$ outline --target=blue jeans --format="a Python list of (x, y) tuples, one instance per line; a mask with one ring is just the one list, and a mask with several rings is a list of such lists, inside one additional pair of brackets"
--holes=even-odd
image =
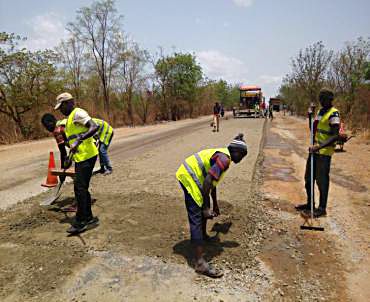
[(108, 152), (109, 144), (108, 146), (102, 143), (100, 143), (99, 148), (99, 157), (101, 169), (108, 170), (112, 170), (112, 168), (108, 154)]
[(202, 245), (204, 237), (206, 233), (206, 228), (207, 220), (203, 218), (202, 208), (198, 206), (186, 189), (180, 182), (180, 184), (184, 192), (185, 203), (188, 215), (190, 230), (191, 242), (196, 245)]

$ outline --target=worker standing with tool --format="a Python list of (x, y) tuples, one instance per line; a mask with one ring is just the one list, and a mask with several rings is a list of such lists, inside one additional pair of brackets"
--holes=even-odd
[[(223, 178), (231, 162), (238, 163), (247, 155), (247, 146), (243, 138), (243, 134), (239, 134), (229, 145), (227, 148), (207, 149), (194, 154), (186, 159), (176, 172), (176, 176), (184, 192), (186, 209), (187, 209), (190, 228), (191, 240), (194, 247), (195, 259), (195, 268), (196, 272), (215, 278), (221, 277), (223, 274), (210, 266), (203, 257), (204, 250), (203, 245), (204, 240), (209, 240), (212, 238), (207, 235), (206, 225), (207, 227), (207, 219), (212, 219), (221, 214), (218, 205), (216, 187)], [(213, 204), (212, 211), (210, 207), (210, 194), (212, 196)]]
[[(65, 131), (66, 137), (70, 146), (70, 150), (73, 154), (73, 159), (75, 162), (75, 175), (74, 186), (75, 198), (77, 202), (77, 210), (75, 220), (71, 227), (66, 231), (71, 234), (77, 234), (97, 226), (99, 223), (98, 217), (93, 217), (91, 209), (91, 197), (88, 189), (93, 170), (98, 154), (98, 150), (93, 139), (93, 135), (97, 132), (98, 128), (96, 124), (91, 118), (85, 110), (76, 107), (72, 95), (68, 93), (63, 93), (57, 96), (55, 110), (59, 109), (62, 114), (67, 117), (67, 121)], [(64, 167), (70, 166), (72, 162), (68, 162)]]
[[(334, 153), (335, 144), (339, 137), (340, 119), (339, 112), (333, 105), (334, 96), (333, 92), (327, 89), (322, 89), (319, 94), (319, 101), (322, 107), (319, 111), (313, 123), (313, 129), (310, 130), (314, 132), (314, 145), (311, 145), (309, 149), (310, 154), (313, 153), (313, 178), (311, 181), (310, 169), (311, 163), (310, 156), (308, 157), (306, 166), (305, 177), (305, 185), (307, 196), (307, 203), (296, 206), (296, 210), (302, 210), (306, 211), (310, 210), (311, 182), (316, 181), (320, 194), (319, 208), (314, 209), (314, 217), (326, 216), (327, 212), (326, 211), (329, 187), (329, 177), (331, 161), (331, 158)], [(311, 114), (311, 119), (313, 114), (314, 108)], [(313, 202), (313, 208), (314, 206), (314, 199)]]
[(98, 126), (98, 130), (94, 136), (98, 143), (99, 157), (100, 165), (100, 169), (95, 173), (100, 173), (104, 175), (110, 175), (113, 171), (112, 166), (108, 154), (108, 149), (112, 140), (114, 133), (113, 128), (105, 121), (97, 118), (93, 118), (93, 120)]

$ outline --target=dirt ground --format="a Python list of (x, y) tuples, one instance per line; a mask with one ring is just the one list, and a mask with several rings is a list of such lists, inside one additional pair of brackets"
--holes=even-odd
[[(100, 226), (79, 236), (67, 237), (65, 232), (73, 215), (61, 213), (57, 208), (73, 200), (72, 184), (67, 185), (63, 192), (63, 197), (56, 206), (46, 209), (38, 205), (49, 193), (45, 192), (0, 212), (0, 301), (7, 301), (257, 301), (368, 301), (370, 296), (366, 285), (369, 278), (369, 167), (369, 145), (359, 143), (361, 138), (356, 138), (345, 146), (347, 152), (335, 154), (332, 171), (332, 183), (329, 201), (329, 217), (319, 220), (325, 227), (325, 233), (302, 232), (298, 229), (303, 220), (293, 209), (295, 204), (304, 201), (303, 181), (307, 135), (304, 121), (282, 115), (272, 122), (259, 119), (230, 119), (222, 121), (220, 133), (212, 133), (207, 118), (168, 129), (139, 134), (117, 142), (112, 151), (114, 173), (109, 176), (97, 176), (92, 179), (91, 191), (95, 201), (92, 212), (100, 218)], [(175, 178), (175, 171), (186, 156), (204, 148), (226, 145), (239, 132), (245, 133), (249, 149), (248, 157), (238, 165), (233, 165), (218, 189), (221, 215), (208, 225), (209, 234), (219, 236), (219, 241), (206, 246), (206, 256), (214, 265), (223, 269), (225, 273), (223, 278), (214, 280), (198, 275), (192, 270), (188, 226), (182, 192)]]
[(321, 218), (318, 223), (325, 227), (325, 232), (302, 232), (298, 227), (305, 221), (294, 211), (294, 205), (304, 203), (306, 199), (303, 183), (309, 138), (307, 121), (287, 116), (281, 116), (268, 125), (264, 151), (263, 174), (264, 183), (263, 190), (265, 201), (275, 225), (273, 232), (263, 244), (263, 252), (261, 256), (281, 281), (284, 293), (290, 296), (296, 295), (297, 299), (329, 301), (369, 301), (370, 297), (369, 281), (370, 277), (370, 200), (369, 196), (370, 184), (370, 143), (365, 141), (363, 137), (356, 137), (345, 145), (345, 152), (338, 152), (332, 157), (331, 180), (328, 205), (328, 217)]
[[(251, 184), (260, 148), (264, 122), (261, 118), (238, 120), (230, 119), (223, 122), (221, 132), (212, 133), (208, 122), (184, 131), (178, 130), (171, 135), (160, 136), (150, 145), (145, 139), (141, 140), (144, 147), (135, 155), (126, 156), (125, 146), (111, 151), (117, 155), (114, 159), (114, 173), (108, 177), (98, 176), (93, 178), (91, 186), (92, 195), (96, 200), (93, 210), (102, 223), (98, 228), (78, 237), (67, 237), (65, 232), (72, 215), (66, 215), (55, 210), (41, 208), (38, 204), (48, 193), (39, 195), (0, 213), (0, 235), (1, 239), (0, 254), (0, 296), (3, 301), (144, 301), (152, 300), (169, 301), (187, 301), (197, 299), (204, 301), (244, 301), (246, 296), (256, 300), (267, 287), (267, 273), (258, 268), (263, 266), (255, 257), (258, 244), (263, 238), (263, 214), (256, 205), (259, 195)], [(220, 242), (207, 246), (207, 258), (225, 269), (225, 277), (221, 280), (209, 280), (194, 273), (188, 265), (191, 261), (188, 227), (182, 192), (175, 178), (176, 170), (184, 158), (197, 151), (207, 147), (226, 146), (238, 132), (244, 132), (249, 146), (249, 157), (241, 164), (231, 168), (225, 180), (220, 186), (219, 199), (223, 215), (209, 225), (210, 233), (219, 234)], [(63, 204), (68, 202), (73, 197), (71, 184), (65, 190)], [(140, 137), (134, 144), (140, 145)]]

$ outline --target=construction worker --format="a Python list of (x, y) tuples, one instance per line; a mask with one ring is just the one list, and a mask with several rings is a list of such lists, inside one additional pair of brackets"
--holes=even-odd
[(63, 122), (57, 121), (57, 120), (54, 115), (50, 114), (51, 113), (47, 113), (42, 116), (41, 121), (42, 124), (46, 129), (47, 130), (52, 133), (55, 139), (58, 146), (58, 148), (60, 152), (60, 157), (61, 169), (65, 168), (64, 167), (64, 164), (67, 157), (67, 152), (65, 146), (67, 139), (65, 133), (65, 123)]
[(219, 132), (219, 124), (221, 109), (221, 107), (218, 102), (216, 102), (213, 108), (213, 132)]
[[(207, 219), (211, 219), (221, 214), (217, 202), (217, 197), (216, 186), (223, 178), (230, 165), (231, 161), (238, 164), (247, 154), (247, 146), (243, 138), (243, 134), (240, 134), (225, 148), (206, 149), (192, 155), (186, 159), (176, 172), (176, 176), (184, 192), (186, 209), (188, 213), (188, 218), (190, 227), (191, 241), (194, 247), (195, 261), (195, 271), (213, 278), (217, 278), (223, 276), (222, 272), (217, 271), (208, 264), (203, 256), (204, 251), (203, 242), (212, 239), (206, 232)], [(210, 195), (212, 196), (213, 204), (212, 211), (210, 207)]]
[(268, 116), (272, 121), (273, 119), (273, 105), (269, 105), (268, 110)]
[[(314, 209), (314, 216), (317, 217), (324, 216), (328, 213), (326, 211), (329, 187), (329, 177), (331, 161), (331, 157), (334, 153), (335, 143), (339, 139), (340, 119), (339, 112), (332, 104), (334, 97), (333, 92), (327, 89), (322, 89), (319, 94), (319, 101), (322, 107), (319, 111), (314, 121), (314, 138), (315, 144), (309, 147), (309, 152), (314, 154), (314, 182), (316, 179), (320, 194), (319, 208)], [(307, 196), (307, 203), (296, 206), (296, 210), (302, 210), (306, 211), (310, 210), (311, 183), (310, 176), (310, 156), (309, 156), (306, 163), (305, 180), (305, 185)]]
[[(111, 174), (113, 170), (110, 161), (109, 157), (107, 152), (113, 137), (114, 132), (112, 127), (106, 122), (100, 119), (95, 118), (91, 119), (97, 124), (98, 130), (94, 137), (98, 143), (100, 166), (101, 166), (99, 170), (94, 173), (101, 173), (105, 175)], [(65, 133), (65, 127), (68, 119), (56, 120), (55, 116), (49, 113), (45, 113), (42, 117), (41, 121), (45, 128), (54, 135), (60, 152), (61, 158), (61, 168), (63, 168), (63, 164), (66, 158), (66, 147), (67, 141)]]
[(108, 154), (108, 149), (112, 140), (114, 133), (113, 128), (105, 121), (100, 119), (94, 118), (93, 117), (93, 121), (98, 125), (98, 130), (96, 134), (94, 136), (95, 138), (98, 142), (99, 148), (98, 146), (99, 153), (100, 169), (95, 173), (102, 173), (103, 175), (107, 175), (111, 174), (113, 170), (112, 167)]
[[(62, 114), (67, 117), (67, 121), (65, 129), (66, 137), (70, 146), (70, 150), (73, 154), (73, 159), (75, 162), (75, 172), (74, 187), (75, 197), (77, 204), (77, 210), (75, 220), (67, 231), (68, 233), (73, 234), (80, 233), (94, 227), (98, 226), (99, 222), (98, 217), (93, 217), (91, 209), (91, 197), (88, 189), (94, 166), (97, 158), (98, 152), (93, 136), (97, 132), (98, 127), (85, 110), (76, 107), (72, 95), (68, 93), (63, 93), (57, 96), (55, 110), (59, 109)], [(63, 166), (66, 167), (71, 166), (71, 161)]]

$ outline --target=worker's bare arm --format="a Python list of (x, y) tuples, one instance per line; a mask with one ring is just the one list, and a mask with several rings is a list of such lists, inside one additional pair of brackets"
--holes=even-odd
[(205, 179), (203, 183), (203, 193), (202, 191), (203, 199), (204, 207), (210, 208), (210, 194), (213, 186), (212, 185), (212, 176), (209, 174), (208, 174)]
[(66, 146), (65, 148), (65, 143), (60, 143), (62, 144), (58, 144), (58, 148), (60, 152), (60, 156), (61, 168), (64, 169), (64, 165), (67, 155)]
[(211, 191), (211, 194), (213, 202), (213, 210), (216, 215), (216, 216), (220, 215), (220, 211), (218, 205), (217, 196), (217, 192), (216, 187), (213, 187)]
[(91, 137), (97, 132), (98, 128), (97, 124), (91, 119), (84, 125), (88, 128), (88, 131), (80, 135), (79, 140), (83, 141), (84, 140)]

